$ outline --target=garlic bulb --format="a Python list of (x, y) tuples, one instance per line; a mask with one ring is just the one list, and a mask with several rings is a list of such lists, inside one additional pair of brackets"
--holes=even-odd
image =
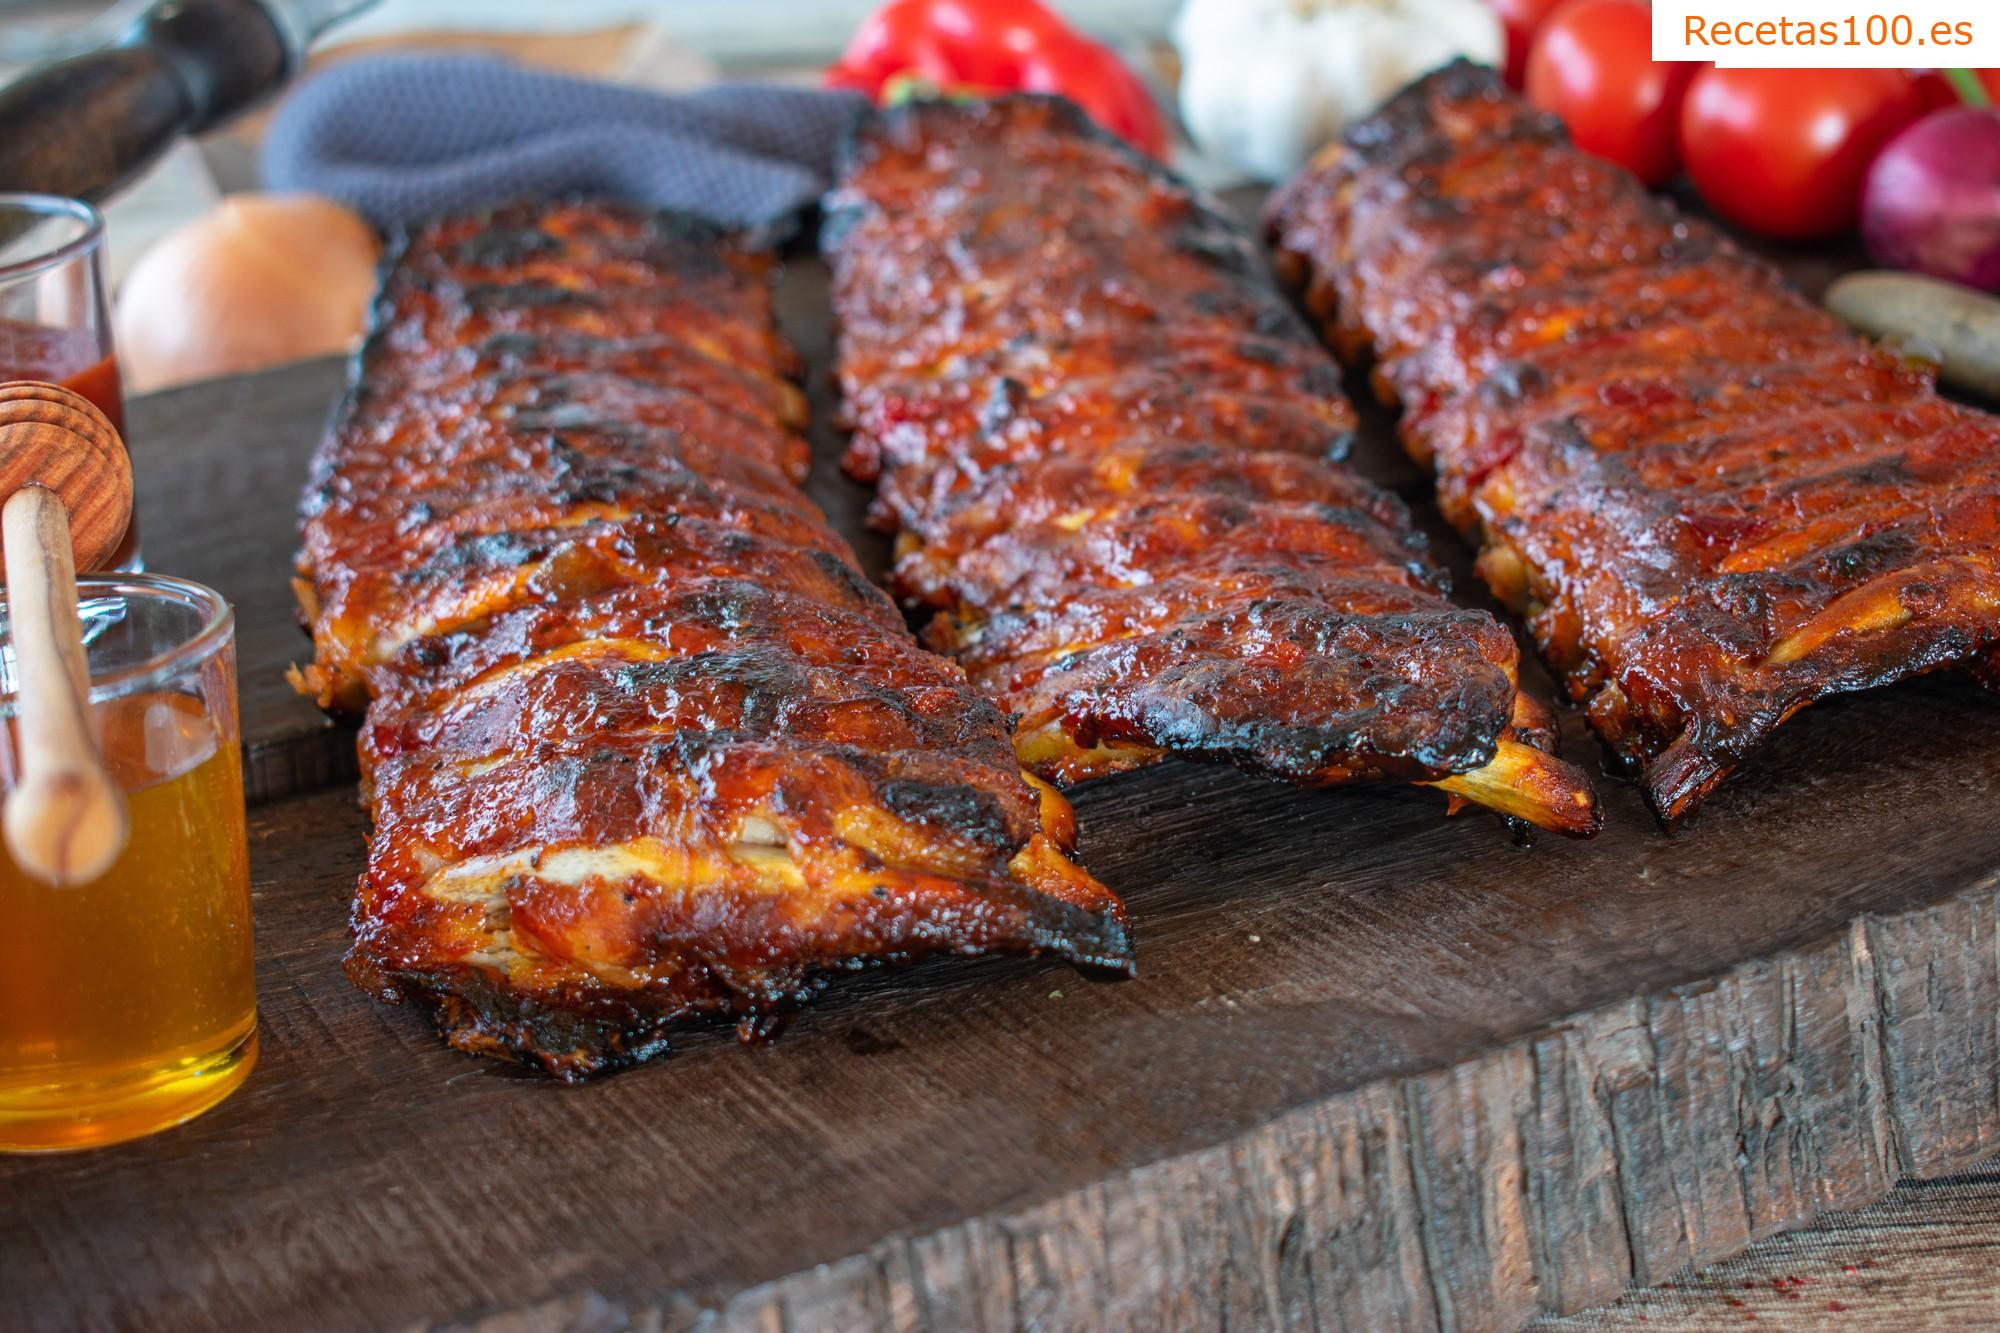
[(1369, 113), (1407, 82), (1458, 57), (1495, 65), (1505, 57), (1504, 28), (1485, 0), (1186, 0), (1174, 30), (1182, 64), (1180, 107), (1184, 124), (1198, 147), (1261, 179), (1276, 180), (1291, 173), (1353, 120)]

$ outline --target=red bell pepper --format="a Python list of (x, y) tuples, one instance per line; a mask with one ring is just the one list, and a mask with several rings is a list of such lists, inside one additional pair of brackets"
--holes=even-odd
[(1161, 155), (1167, 146), (1164, 123), (1148, 89), (1109, 48), (1079, 33), (1038, 0), (888, 0), (860, 24), (840, 59), (825, 72), (827, 85), (857, 89), (878, 100), (913, 81), (945, 91), (982, 93), (1020, 91), (1062, 94), (1081, 106), (1094, 120), (1148, 154)]

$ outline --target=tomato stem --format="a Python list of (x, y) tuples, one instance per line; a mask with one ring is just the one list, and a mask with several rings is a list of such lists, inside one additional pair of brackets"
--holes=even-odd
[(1983, 84), (1972, 69), (1942, 69), (1942, 74), (1964, 105), (1975, 107), (1983, 107), (1991, 104), (1991, 100)]

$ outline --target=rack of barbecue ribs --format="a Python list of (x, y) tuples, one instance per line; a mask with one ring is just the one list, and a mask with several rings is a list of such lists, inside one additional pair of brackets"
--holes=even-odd
[(2000, 420), (1938, 398), (1927, 373), (1855, 337), (1708, 226), (1679, 214), (1619, 170), (1574, 150), (1559, 125), (1504, 90), (1491, 71), (1460, 64), (1418, 81), (1275, 196), (1268, 223), (1284, 269), (1343, 355), (1371, 352), (1380, 395), (1402, 407), (1401, 431), (1410, 453), (1434, 466), (1446, 515), (1485, 544), (1478, 568), (1499, 597), (1524, 613), (1540, 650), (1616, 756), (1639, 771), (1654, 811), (1671, 825), (1687, 815), (1784, 721), (1815, 700), (1958, 664), (2000, 679)]
[(874, 518), (899, 533), (893, 588), (911, 606), (932, 611), (926, 641), (961, 660), (976, 685), (1018, 718), (1014, 745), (1025, 766), (1060, 784), (1177, 757), (1223, 761), (1311, 786), (1377, 779), (1425, 783), (1520, 820), (1574, 834), (1594, 833), (1599, 815), (1588, 782), (1551, 754), (1549, 713), (1516, 688), (1517, 644), (1488, 613), (1455, 607), (1401, 506), (1337, 462), (1356, 421), (1334, 365), (1269, 276), (1251, 238), (1159, 167), (1096, 131), (1067, 103), (1028, 96), (982, 104), (926, 102), (875, 114), (856, 131), (840, 185), (827, 197), (823, 241), (832, 269), (851, 474), (880, 483)]
[(808, 461), (793, 356), (774, 331), (766, 254), (682, 220), (614, 205), (555, 203), (445, 220), (416, 232), (389, 267), (373, 328), (309, 482), (298, 588), (317, 653), (297, 682), (334, 711), (367, 710), (358, 745), (374, 830), (354, 909), (349, 975), (380, 998), (427, 1003), (452, 1045), (532, 1061), (567, 1079), (660, 1053), (675, 1020), (726, 1015), (754, 1036), (836, 973), (942, 953), (1047, 952), (1085, 965), (1130, 970), (1121, 904), (1068, 858), (1074, 830), (1066, 801), (1020, 772), (1001, 715), (948, 661), (922, 649), (799, 488)]

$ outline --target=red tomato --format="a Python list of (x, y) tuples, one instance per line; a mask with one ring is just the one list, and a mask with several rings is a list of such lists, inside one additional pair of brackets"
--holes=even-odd
[(1705, 69), (1694, 79), (1682, 107), (1680, 148), (1688, 173), (1703, 198), (1725, 219), (1783, 240), (1821, 238), (1853, 229), (1867, 167), (1886, 141), (1924, 112), (1924, 102), (1913, 79), (1904, 71), (1880, 69)]
[[(1913, 76), (1927, 109), (1939, 109), (1964, 105), (1964, 99), (1951, 80), (1940, 69), (1913, 70)], [(2000, 106), (2000, 69), (1984, 69), (1971, 71), (1985, 90), (1989, 102)]]
[(1505, 80), (1511, 87), (1524, 88), (1528, 60), (1534, 37), (1552, 10), (1560, 4), (1562, 0), (1489, 0), (1490, 6), (1502, 22), (1506, 35)]
[(1566, 0), (1537, 34), (1528, 62), (1526, 88), (1531, 102), (1562, 117), (1579, 148), (1629, 169), (1647, 185), (1660, 185), (1673, 175), (1677, 162), (1677, 130), (1681, 100), (1699, 65), (1691, 62), (1657, 62), (1651, 59), (1651, 12), (1644, 0)]

